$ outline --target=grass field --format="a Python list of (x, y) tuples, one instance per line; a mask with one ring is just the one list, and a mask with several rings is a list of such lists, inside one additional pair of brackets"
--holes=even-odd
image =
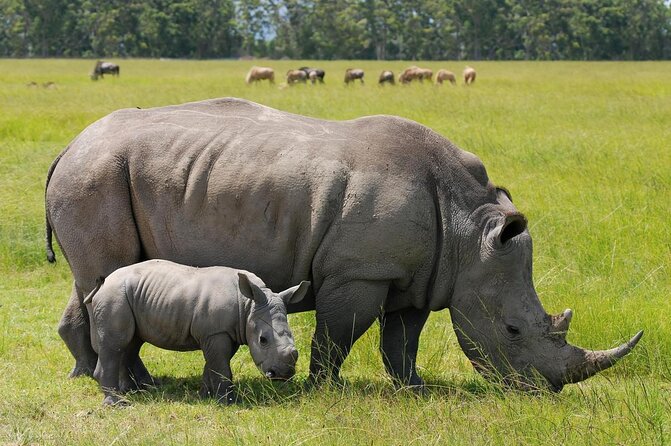
[[(88, 79), (94, 60), (0, 60), (0, 444), (376, 444), (665, 444), (671, 440), (671, 79), (671, 63), (474, 63), (479, 75), (474, 87), (418, 85), (379, 88), (375, 80), (382, 68), (399, 72), (408, 62), (318, 62), (327, 72), (325, 85), (285, 88), (244, 84), (243, 79), (252, 62), (226, 61), (120, 60), (121, 76), (94, 82)], [(394, 388), (385, 373), (377, 350), (378, 334), (375, 326), (357, 343), (344, 368), (345, 386), (305, 391), (313, 313), (290, 316), (300, 355), (297, 377), (290, 383), (270, 384), (257, 372), (245, 348), (235, 356), (233, 370), (244, 403), (227, 408), (196, 398), (203, 361), (200, 353), (172, 353), (145, 346), (142, 353), (148, 368), (165, 382), (160, 388), (130, 396), (132, 407), (116, 410), (101, 407), (102, 396), (93, 380), (65, 378), (74, 362), (55, 330), (71, 288), (71, 275), (61, 254), (55, 266), (45, 262), (43, 190), (47, 167), (64, 146), (87, 125), (117, 108), (158, 106), (223, 96), (243, 97), (287, 111), (328, 119), (345, 119), (372, 114), (396, 114), (425, 124), (482, 158), (493, 181), (510, 189), (518, 208), (528, 216), (535, 243), (535, 284), (547, 312), (556, 313), (571, 307), (575, 314), (568, 340), (583, 347), (610, 348), (644, 328), (645, 335), (636, 350), (613, 369), (583, 383), (568, 386), (558, 395), (529, 395), (500, 391), (477, 376), (456, 343), (448, 312), (433, 313), (423, 333), (418, 364), (431, 390), (424, 398)], [(348, 65), (366, 69), (367, 84), (344, 87), (341, 76)], [(433, 62), (420, 65), (461, 72), (465, 63)], [(281, 74), (301, 62), (263, 61)], [(26, 87), (31, 82), (55, 82), (56, 89)]]

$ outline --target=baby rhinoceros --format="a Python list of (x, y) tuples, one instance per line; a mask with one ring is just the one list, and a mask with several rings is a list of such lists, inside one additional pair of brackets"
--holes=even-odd
[(223, 267), (194, 268), (163, 260), (150, 260), (118, 269), (103, 280), (85, 299), (91, 320), (93, 345), (99, 356), (94, 376), (98, 381), (104, 393), (103, 405), (127, 404), (119, 395), (132, 387), (127, 365), (133, 363), (143, 343), (147, 342), (160, 348), (179, 351), (203, 350), (206, 363), (204, 369), (201, 396), (216, 398), (218, 402), (229, 403), (234, 401), (230, 360), (241, 344), (247, 344), (254, 362), (266, 377), (273, 379), (287, 379), (293, 376), (298, 355), (288, 323), (286, 305), (298, 302), (305, 296), (310, 284), (305, 281), (278, 294), (267, 288), (261, 279), (249, 272)]

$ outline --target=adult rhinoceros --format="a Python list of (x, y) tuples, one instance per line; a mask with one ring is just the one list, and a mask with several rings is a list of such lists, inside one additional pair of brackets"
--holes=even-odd
[[(48, 257), (54, 261), (50, 235), (53, 228), (74, 276), (74, 289), (58, 330), (77, 361), (72, 376), (92, 372), (97, 358), (90, 345), (88, 318), (81, 299), (96, 286), (96, 279), (118, 268), (147, 259), (160, 258), (196, 266), (223, 265), (253, 271), (273, 289), (285, 289), (303, 280), (311, 280), (314, 293), (289, 311), (316, 310), (316, 331), (313, 339), (310, 372), (313, 379), (337, 374), (352, 345), (377, 318), (381, 318), (381, 349), (387, 371), (398, 381), (420, 387), (423, 383), (414, 369), (419, 336), (429, 312), (449, 308), (461, 347), (480, 372), (495, 373), (523, 387), (536, 383), (539, 375), (544, 386), (557, 390), (567, 383), (580, 381), (612, 365), (634, 347), (641, 335), (609, 351), (590, 351), (569, 345), (565, 339), (572, 311), (551, 317), (543, 309), (532, 284), (532, 244), (525, 217), (515, 209), (507, 192), (491, 183), (480, 160), (422, 125), (393, 116), (372, 116), (343, 122), (325, 121), (282, 112), (244, 100), (226, 98), (151, 109), (120, 109), (88, 127), (58, 156), (48, 173), (46, 196)], [(142, 363), (130, 366), (135, 376), (145, 376)]]

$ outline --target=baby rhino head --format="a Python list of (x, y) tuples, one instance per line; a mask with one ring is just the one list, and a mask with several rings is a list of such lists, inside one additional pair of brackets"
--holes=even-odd
[(303, 281), (298, 285), (276, 294), (256, 278), (252, 279), (244, 273), (239, 272), (239, 288), (242, 295), (253, 301), (246, 326), (246, 336), (251, 355), (256, 365), (267, 378), (285, 380), (291, 378), (295, 372), (295, 365), (298, 358), (298, 352), (295, 346), (293, 337), (288, 324), (286, 305), (299, 302), (304, 298), (310, 286), (310, 282)]

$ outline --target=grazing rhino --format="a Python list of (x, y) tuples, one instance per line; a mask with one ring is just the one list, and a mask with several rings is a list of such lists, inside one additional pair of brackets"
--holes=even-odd
[[(96, 279), (118, 268), (147, 259), (161, 258), (196, 266), (226, 265), (255, 272), (273, 289), (283, 289), (302, 280), (311, 280), (313, 291), (300, 304), (288, 305), (289, 312), (316, 309), (316, 328), (312, 345), (310, 369), (312, 380), (336, 375), (351, 346), (379, 317), (381, 330), (381, 352), (386, 369), (399, 383), (422, 386), (415, 363), (420, 334), (430, 312), (449, 308), (461, 348), (481, 373), (497, 373), (522, 387), (535, 385), (541, 376), (543, 385), (556, 390), (608, 368), (633, 348), (642, 334), (612, 351), (589, 351), (568, 344), (565, 337), (572, 314), (570, 309), (555, 317), (545, 313), (532, 282), (532, 244), (525, 217), (514, 206), (507, 191), (492, 184), (481, 161), (423, 125), (399, 117), (373, 116), (338, 122), (303, 117), (239, 99), (225, 98), (150, 109), (125, 109), (114, 112), (89, 126), (58, 156), (49, 170), (46, 190), (47, 256), (53, 262), (52, 227), (75, 277), (72, 294), (58, 329), (77, 362), (71, 376), (91, 372), (97, 359), (90, 343), (84, 296), (96, 286)], [(132, 374), (146, 373), (140, 360), (130, 366)]]
[[(248, 345), (255, 363), (265, 376), (271, 379), (290, 379), (294, 374), (298, 355), (287, 320), (286, 305), (299, 302), (305, 295), (310, 283), (305, 281), (278, 294), (267, 288), (261, 279), (249, 272), (223, 267), (194, 268), (163, 260), (150, 260), (117, 269), (93, 290), (84, 300), (91, 318), (93, 347), (99, 354), (95, 375), (104, 393), (103, 405), (125, 404), (118, 394), (134, 388), (133, 381), (127, 374), (126, 362), (138, 360), (141, 346), (146, 342), (163, 349), (182, 351), (203, 350), (206, 362), (200, 396), (216, 398), (218, 402), (229, 403), (234, 401), (230, 361), (240, 345)], [(138, 384), (151, 384), (151, 376), (138, 378)]]

